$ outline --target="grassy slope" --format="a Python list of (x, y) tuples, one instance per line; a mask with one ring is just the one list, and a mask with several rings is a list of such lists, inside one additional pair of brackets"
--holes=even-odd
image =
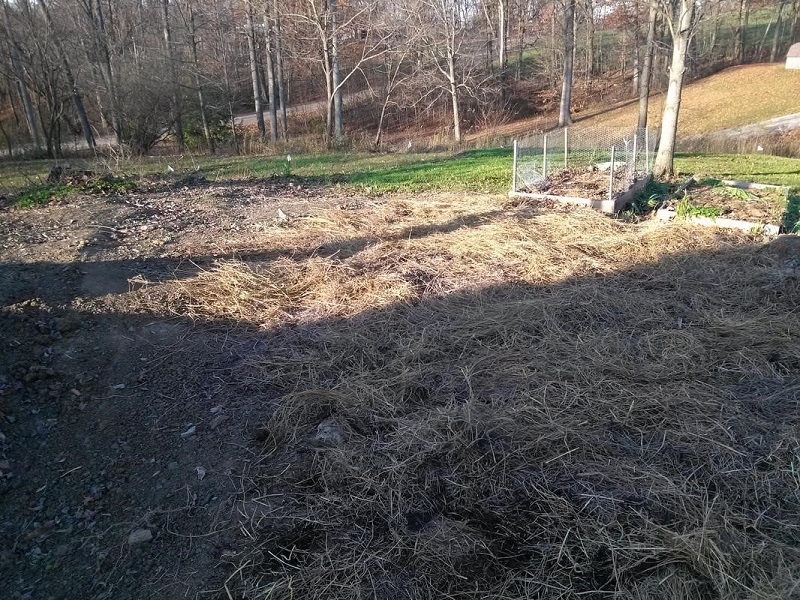
[[(755, 64), (732, 67), (710, 77), (691, 83), (684, 89), (679, 124), (679, 135), (690, 136), (755, 123), (800, 111), (800, 103), (797, 96), (800, 85), (800, 71), (788, 71), (780, 64)], [(635, 124), (639, 110), (635, 103), (590, 117), (580, 122), (581, 125), (600, 126), (629, 126)], [(665, 94), (661, 93), (651, 97), (649, 112), (650, 123), (655, 126), (660, 123)]]

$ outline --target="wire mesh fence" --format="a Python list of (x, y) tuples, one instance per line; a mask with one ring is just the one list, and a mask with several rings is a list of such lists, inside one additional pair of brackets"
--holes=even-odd
[(517, 192), (579, 197), (584, 198), (611, 198), (628, 190), (633, 183), (651, 172), (658, 137), (656, 133), (645, 128), (597, 128), (568, 127), (544, 133), (535, 133), (514, 142), (513, 192)]

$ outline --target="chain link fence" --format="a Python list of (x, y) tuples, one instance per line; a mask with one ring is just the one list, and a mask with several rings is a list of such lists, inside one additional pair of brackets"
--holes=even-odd
[(566, 127), (557, 130), (532, 134), (516, 141), (514, 147), (513, 192), (608, 200), (627, 191), (634, 183), (651, 173), (658, 136), (657, 132), (643, 128), (600, 128)]

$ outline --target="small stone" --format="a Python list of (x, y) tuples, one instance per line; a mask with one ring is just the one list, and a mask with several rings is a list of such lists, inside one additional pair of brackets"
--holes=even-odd
[(180, 434), (182, 438), (186, 439), (187, 438), (195, 434), (196, 432), (196, 426), (192, 425), (187, 429), (187, 430)]
[(198, 478), (198, 480), (203, 480), (206, 474), (206, 470), (205, 468), (201, 466), (197, 466), (195, 470)]
[(111, 389), (116, 390), (122, 390), (126, 387), (124, 383), (119, 383), (121, 384), (118, 384), (111, 386)]
[(334, 418), (330, 418), (323, 421), (318, 425), (315, 440), (322, 443), (332, 445), (341, 445), (344, 441), (344, 437), (339, 423)]
[(214, 407), (213, 406), (210, 410), (211, 415), (212, 414), (216, 414), (220, 413), (223, 409), (223, 406), (219, 405)]
[(153, 537), (152, 532), (148, 529), (138, 529), (131, 532), (128, 538), (128, 545), (135, 545), (152, 541)]
[(229, 415), (223, 414), (219, 414), (210, 422), (209, 426), (211, 430), (214, 430), (219, 427), (219, 426), (230, 418)]

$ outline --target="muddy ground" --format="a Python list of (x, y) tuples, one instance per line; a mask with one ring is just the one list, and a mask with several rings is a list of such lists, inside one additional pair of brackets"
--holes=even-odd
[(192, 276), (219, 257), (246, 256), (280, 225), (279, 208), (291, 217), (338, 205), (348, 209), (363, 199), (295, 184), (262, 181), (225, 183), (118, 196), (80, 196), (41, 209), (0, 209), (0, 573), (0, 598), (225, 598), (224, 581), (236, 568), (241, 523), (247, 519), (248, 472), (259, 451), (254, 433), (273, 399), (273, 391), (242, 382), (235, 375), (237, 367), (258, 342), (258, 332), (240, 330), (229, 323), (198, 323), (142, 302), (147, 290), (161, 282)]

